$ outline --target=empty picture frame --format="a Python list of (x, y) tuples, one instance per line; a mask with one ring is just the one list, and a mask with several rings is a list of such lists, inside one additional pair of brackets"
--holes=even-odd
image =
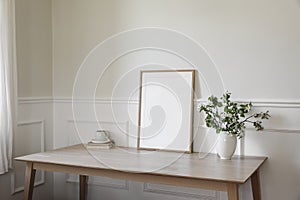
[(140, 89), (138, 129), (138, 149), (163, 150), (192, 153), (193, 108), (194, 88), (195, 70), (154, 70), (152, 71), (141, 71), (140, 78)]

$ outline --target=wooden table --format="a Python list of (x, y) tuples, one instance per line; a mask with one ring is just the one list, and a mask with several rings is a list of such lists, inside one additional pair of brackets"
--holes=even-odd
[(238, 186), (244, 183), (251, 177), (252, 189), (254, 200), (260, 200), (260, 191), (258, 170), (267, 158), (265, 157), (235, 157), (231, 160), (221, 160), (214, 154), (209, 154), (205, 159), (199, 159), (197, 153), (189, 154), (155, 151), (146, 151), (127, 148), (116, 148), (108, 150), (96, 149), (86, 149), (84, 145), (77, 145), (68, 147), (41, 153), (33, 154), (21, 157), (15, 158), (16, 160), (26, 162), (25, 185), (25, 200), (31, 200), (32, 198), (35, 173), (37, 169), (48, 171), (55, 171), (75, 174), (79, 174), (80, 178), (80, 200), (86, 199), (87, 193), (87, 186), (86, 182), (88, 176), (99, 176), (145, 182), (207, 189), (211, 190), (228, 191), (228, 200), (238, 200)]

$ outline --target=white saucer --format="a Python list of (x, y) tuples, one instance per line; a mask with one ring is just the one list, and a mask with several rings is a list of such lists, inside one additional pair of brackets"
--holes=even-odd
[(91, 142), (94, 143), (98, 144), (102, 144), (110, 142), (110, 140), (108, 139), (104, 140), (100, 140), (92, 139)]

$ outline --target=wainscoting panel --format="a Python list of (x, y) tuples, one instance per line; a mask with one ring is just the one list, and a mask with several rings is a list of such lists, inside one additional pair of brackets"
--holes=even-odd
[[(93, 177), (93, 176), (88, 178), (88, 185), (98, 186), (102, 187), (106, 187), (110, 188), (117, 189), (129, 190), (129, 184), (127, 180), (115, 179), (113, 179), (105, 177)], [(77, 175), (71, 174), (67, 174), (67, 176), (66, 181), (69, 183), (79, 183), (79, 176)]]
[(144, 183), (143, 193), (144, 192), (160, 194), (176, 196), (182, 197), (190, 199), (213, 200), (219, 200), (219, 198), (220, 196), (218, 191), (205, 190), (192, 188), (176, 187), (177, 186), (164, 185), (158, 184)]
[[(45, 151), (45, 138), (44, 134), (45, 130), (44, 120), (34, 120), (32, 121), (28, 121), (18, 122), (18, 126), (17, 133), (14, 140), (14, 153), (15, 157)], [(11, 176), (11, 193), (13, 194), (24, 190), (24, 181), (25, 167), (25, 163), (21, 162), (14, 161), (14, 172)], [(45, 183), (45, 175), (44, 171), (40, 171), (38, 170), (36, 174), (35, 184), (33, 185), (37, 186)]]

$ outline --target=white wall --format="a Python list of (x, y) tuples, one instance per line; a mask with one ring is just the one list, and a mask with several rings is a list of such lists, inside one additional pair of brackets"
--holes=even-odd
[[(262, 193), (263, 199), (296, 199), (300, 194), (298, 190), (300, 183), (300, 158), (296, 151), (300, 137), (299, 114), (300, 102), (299, 81), (298, 77), (300, 60), (300, 2), (295, 0), (281, 1), (223, 1), (173, 1), (144, 1), (90, 0), (86, 1), (74, 0), (53, 0), (53, 37), (54, 53), (53, 58), (55, 113), (55, 146), (64, 146), (69, 140), (66, 132), (72, 132), (69, 122), (72, 117), (71, 99), (76, 74), (88, 53), (98, 44), (116, 33), (137, 28), (150, 27), (157, 27), (178, 31), (193, 39), (205, 48), (219, 71), (224, 83), (224, 87), (233, 92), (233, 97), (242, 100), (253, 100), (255, 105), (256, 109), (270, 110), (272, 118), (266, 125), (266, 129), (261, 135), (248, 130), (240, 152), (249, 155), (264, 155), (270, 158), (261, 170)], [(98, 85), (91, 84), (93, 75), (104, 69), (104, 65), (100, 65), (87, 77), (80, 81), (86, 80), (86, 86), (95, 87), (97, 100), (96, 108), (98, 117), (104, 117), (106, 121), (115, 121), (111, 113), (115, 111), (121, 120), (129, 121), (129, 134), (136, 134), (137, 103), (123, 103), (138, 84), (138, 64), (149, 63), (152, 58), (158, 63), (167, 63), (177, 68), (191, 68), (187, 63), (168, 53), (144, 50), (123, 56), (110, 65)], [(183, 192), (179, 189), (169, 188), (158, 189), (155, 185), (146, 186), (154, 189), (146, 190), (144, 184), (129, 182), (129, 188), (127, 193), (122, 190), (113, 189), (113, 193), (124, 195), (136, 194), (136, 199), (172, 199), (176, 198), (181, 199), (187, 198), (226, 199), (226, 193), (207, 193), (198, 190), (193, 196), (193, 191)], [(55, 180), (61, 184), (55, 189), (57, 197), (73, 199), (69, 192), (67, 198), (60, 187), (72, 188), (74, 185), (64, 182), (65, 178), (57, 175)], [(219, 85), (215, 85), (211, 80), (207, 86), (200, 76), (200, 98), (204, 98)], [(89, 112), (91, 102), (83, 101), (80, 106), (81, 119), (94, 121), (94, 117)], [(205, 62), (196, 67), (200, 72), (204, 72), (204, 79), (214, 73), (215, 68), (209, 68)], [(103, 194), (109, 195), (112, 190), (90, 185), (91, 191), (90, 199), (96, 198), (97, 190), (104, 190)], [(240, 189), (242, 199), (251, 199), (249, 182)], [(199, 150), (205, 130), (200, 128), (195, 143), (195, 150)], [(119, 44), (111, 49), (123, 48), (125, 44)], [(108, 100), (112, 96), (113, 102), (113, 110)], [(143, 68), (156, 68), (155, 64)], [(124, 112), (114, 108), (121, 106)], [(194, 49), (190, 49), (190, 53), (194, 54)], [(166, 41), (162, 37), (161, 44)], [(111, 52), (108, 47), (106, 52)], [(121, 84), (116, 83), (121, 79)], [(135, 101), (137, 96), (132, 96)]]
[(230, 89), (237, 98), (263, 99), (299, 99), (300, 95), (297, 91), (299, 67), (297, 67), (300, 60), (299, 55), (300, 9), (299, 2), (295, 0), (281, 1), (272, 1), (268, 0), (247, 2), (231, 1), (222, 2), (218, 1), (199, 1), (193, 0), (185, 2), (179, 1), (115, 1), (95, 1), (91, 0), (83, 2), (79, 0), (53, 0), (54, 64), (54, 96), (59, 97), (70, 96), (76, 72), (89, 51), (108, 37), (119, 32), (139, 27), (158, 27), (171, 29), (181, 32), (194, 39), (206, 49), (218, 67), (223, 78), (226, 88)]
[[(14, 156), (19, 156), (53, 148), (52, 123), (53, 112), (52, 103), (52, 90), (52, 43), (51, 0), (15, 0), (16, 26), (17, 59), (18, 81), (18, 94), (19, 100), (18, 109), (17, 128), (14, 134), (14, 145), (13, 152)], [(7, 200), (11, 199), (18, 200), (23, 199), (23, 190), (25, 173), (24, 172), (25, 167), (24, 163), (18, 162), (14, 162), (14, 169), (8, 173), (0, 176), (0, 199)], [(38, 172), (36, 182), (40, 184), (35, 188), (34, 199), (45, 199), (49, 200), (53, 199), (53, 173), (45, 173), (44, 177), (40, 176), (40, 172)]]
[(17, 53), (18, 75), (18, 97), (39, 97), (52, 96), (52, 41), (51, 0), (16, 0), (16, 33)]

